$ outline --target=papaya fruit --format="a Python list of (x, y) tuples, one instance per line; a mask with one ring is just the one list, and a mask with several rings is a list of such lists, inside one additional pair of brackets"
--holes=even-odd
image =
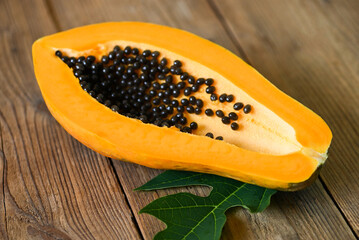
[(314, 180), (327, 158), (327, 153), (333, 135), (326, 123), (316, 114), (278, 89), (255, 70), (234, 54), (212, 42), (182, 30), (153, 24), (137, 22), (110, 22), (80, 27), (40, 38), (32, 46), (35, 74), (45, 102), (52, 115), (72, 136), (93, 150), (111, 158), (132, 162), (153, 168), (185, 170), (215, 174), (274, 189), (292, 191), (304, 188)]

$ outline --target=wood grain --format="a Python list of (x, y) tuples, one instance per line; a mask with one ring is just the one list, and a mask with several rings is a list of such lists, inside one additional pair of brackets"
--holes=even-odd
[(233, 35), (236, 41), (246, 50), (246, 54), (253, 65), (277, 86), (316, 112), (327, 121), (333, 132), (333, 141), (330, 149), (328, 162), (321, 173), (321, 178), (358, 237), (359, 233), (359, 166), (358, 162), (359, 150), (359, 109), (355, 106), (359, 106), (359, 57), (358, 53), (359, 37), (359, 2), (354, 0), (336, 1), (290, 1), (286, 2), (274, 0), (254, 1), (216, 0), (215, 5), (229, 30)]
[[(223, 239), (346, 239), (355, 239), (349, 227), (319, 181), (317, 181), (313, 186), (304, 191), (296, 193), (280, 193), (274, 197), (272, 206), (263, 213), (253, 215), (240, 208), (230, 211), (228, 215), (229, 220), (224, 229)], [(62, 19), (59, 22), (62, 29), (66, 29), (81, 25), (104, 21), (116, 21), (131, 20), (155, 22), (188, 30), (218, 43), (240, 55), (241, 50), (239, 45), (235, 46), (231, 38), (227, 33), (216, 13), (206, 1), (103, 1), (94, 0), (85, 2), (77, 1), (70, 4), (66, 1), (52, 1), (55, 19)], [(145, 239), (151, 239), (157, 231), (165, 227), (163, 223), (148, 215), (135, 215), (141, 208), (156, 198), (175, 192), (188, 190), (196, 194), (203, 195), (209, 192), (207, 188), (186, 188), (147, 192), (133, 192), (134, 188), (146, 182), (161, 172), (133, 164), (114, 161), (113, 163), (125, 193), (132, 208), (142, 233)], [(72, 14), (75, 12), (81, 12), (81, 14)]]
[(43, 102), (33, 74), (31, 55), (31, 45), (34, 40), (44, 35), (53, 33), (57, 31), (48, 13), (48, 9), (44, 1), (28, 1), (13, 0), (9, 1), (0, 1), (0, 46), (2, 50), (0, 57), (0, 111), (1, 141), (0, 150), (0, 179), (1, 184), (0, 197), (1, 202), (0, 213), (0, 238), (7, 239), (142, 239), (133, 220), (131, 212), (109, 161), (105, 158), (89, 150), (69, 136), (55, 121), (48, 112)]

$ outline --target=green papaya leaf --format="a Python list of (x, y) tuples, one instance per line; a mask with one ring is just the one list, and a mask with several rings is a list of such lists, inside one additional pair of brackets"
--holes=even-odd
[(154, 178), (135, 190), (152, 190), (183, 186), (202, 185), (212, 187), (211, 193), (206, 197), (202, 197), (187, 193), (179, 193), (162, 197), (153, 201), (142, 209), (139, 213), (147, 213), (156, 217), (162, 221), (167, 225), (166, 229), (156, 234), (154, 240), (164, 239), (168, 240), (187, 239), (203, 239), (207, 240), (220, 238), (223, 227), (226, 221), (225, 213), (230, 207), (241, 206), (253, 212), (261, 212), (269, 205), (271, 197), (277, 190), (268, 189), (227, 178), (214, 175), (193, 172), (175, 171), (170, 170), (163, 173)]

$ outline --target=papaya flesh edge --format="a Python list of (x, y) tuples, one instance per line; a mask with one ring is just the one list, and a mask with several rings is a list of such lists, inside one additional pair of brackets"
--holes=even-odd
[[(326, 123), (316, 114), (278, 89), (244, 61), (229, 51), (209, 41), (182, 30), (148, 23), (134, 22), (110, 22), (81, 27), (40, 38), (33, 45), (33, 59), (35, 74), (47, 107), (56, 120), (74, 137), (88, 147), (105, 156), (138, 164), (153, 168), (195, 171), (220, 175), (260, 186), (286, 191), (295, 191), (308, 186), (316, 177), (327, 156), (327, 152), (333, 135)], [(296, 140), (302, 145), (300, 150), (280, 155), (257, 152), (242, 148), (224, 141), (217, 141), (204, 136), (184, 133), (168, 128), (143, 123), (138, 120), (126, 117), (114, 112), (98, 102), (82, 89), (70, 68), (55, 56), (56, 49), (73, 49), (77, 51), (84, 51), (95, 48), (100, 43), (112, 42), (116, 40), (149, 44), (156, 49), (164, 49), (208, 67), (230, 81), (258, 102), (272, 111), (294, 129)]]

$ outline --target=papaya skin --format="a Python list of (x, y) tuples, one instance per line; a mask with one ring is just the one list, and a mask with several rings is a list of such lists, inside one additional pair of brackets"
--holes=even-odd
[[(121, 22), (117, 23), (104, 23), (77, 28), (38, 39), (33, 45), (33, 60), (36, 77), (46, 104), (54, 118), (74, 137), (88, 147), (106, 156), (143, 165), (151, 168), (185, 170), (215, 174), (266, 187), (287, 191), (299, 190), (309, 185), (317, 176), (320, 168), (325, 161), (327, 151), (331, 142), (332, 134), (328, 126), (319, 116), (278, 89), (251, 67), (229, 51), (213, 43), (185, 31), (158, 25), (136, 22)], [(99, 43), (111, 42), (116, 40), (150, 44), (156, 49), (165, 49), (195, 61), (219, 73), (264, 106), (272, 111), (294, 129), (296, 140), (303, 146), (299, 151), (281, 155), (266, 154), (242, 148), (224, 141), (216, 141), (207, 137), (179, 132), (169, 128), (159, 127), (120, 115), (99, 103), (83, 90), (69, 68), (54, 55), (55, 49), (73, 49), (77, 51), (84, 51), (95, 48)], [(182, 42), (188, 43), (184, 48)]]

